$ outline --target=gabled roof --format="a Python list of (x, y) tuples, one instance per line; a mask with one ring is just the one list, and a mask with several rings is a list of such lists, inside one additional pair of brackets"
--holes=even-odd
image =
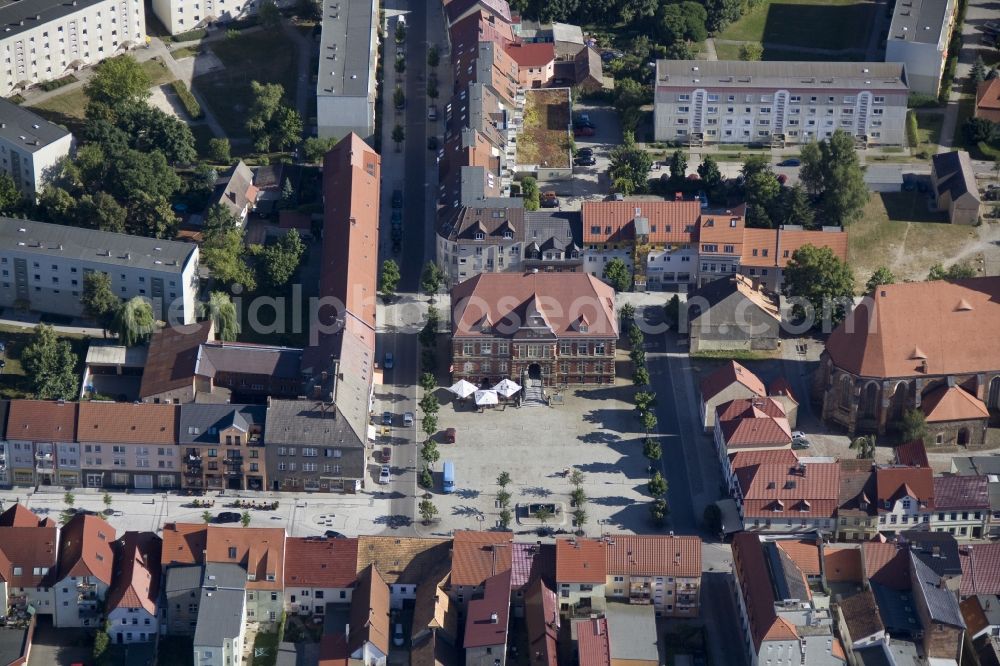
[(766, 464), (777, 464), (789, 466), (794, 466), (798, 464), (798, 458), (792, 449), (775, 449), (751, 450), (738, 450), (728, 455), (730, 466), (733, 470), (743, 467), (749, 467)]
[(358, 547), (357, 570), (359, 574), (371, 565), (375, 565), (381, 577), (389, 584), (413, 584), (418, 585), (437, 574), (441, 561), (450, 561), (449, 552), (452, 540), (429, 538), (412, 538), (385, 536), (367, 536), (363, 535), (358, 537)]
[(976, 177), (969, 153), (965, 151), (948, 151), (936, 154), (932, 158), (932, 170), (937, 178), (937, 192), (938, 196), (949, 193), (953, 202), (966, 195), (972, 200), (979, 204), (980, 197), (976, 181)]
[(530, 666), (558, 666), (558, 642), (560, 623), (559, 606), (556, 594), (543, 583), (540, 579), (536, 579), (529, 587), (525, 595), (525, 620), (527, 628)]
[(219, 431), (226, 428), (235, 427), (248, 434), (256, 428), (263, 428), (267, 408), (263, 405), (242, 405), (190, 403), (179, 405), (178, 444), (208, 444), (219, 443)]
[(907, 548), (916, 555), (939, 576), (946, 577), (955, 577), (961, 575), (961, 565), (959, 559), (959, 549), (958, 544), (954, 536), (946, 532), (934, 532), (914, 529), (900, 533), (896, 539), (900, 548)]
[(759, 652), (762, 643), (766, 641), (797, 640), (799, 636), (794, 626), (777, 615), (775, 611), (775, 596), (762, 544), (758, 535), (748, 532), (740, 532), (733, 537), (733, 567), (736, 584), (740, 586), (747, 611), (750, 633), (754, 646), (754, 652)]
[(872, 516), (877, 514), (877, 501), (874, 466), (871, 460), (840, 460), (841, 474), (838, 514), (849, 516)]
[(59, 561), (57, 579), (61, 581), (68, 577), (91, 576), (108, 585), (112, 582), (114, 559), (113, 543), (116, 539), (115, 529), (103, 519), (95, 515), (83, 514), (76, 514), (61, 530), (59, 541)]
[(177, 424), (178, 406), (171, 404), (137, 403), (125, 403), (86, 401), (79, 405), (78, 441), (87, 442), (134, 443), (172, 445), (177, 443)]
[(606, 551), (606, 545), (604, 540), (582, 538), (578, 539), (556, 539), (556, 580), (558, 584), (567, 583), (584, 583), (601, 584), (605, 582), (607, 570)]
[(356, 568), (358, 543), (357, 539), (337, 539), (288, 537), (285, 542), (284, 575), (284, 587), (349, 588), (354, 584), (357, 578)]
[(858, 642), (885, 631), (885, 627), (882, 621), (873, 593), (867, 589), (843, 599), (838, 604), (853, 642)]
[(497, 574), (511, 569), (512, 555), (512, 537), (510, 532), (492, 532), (458, 531), (454, 533), (453, 545), (451, 585), (478, 586)]
[(815, 540), (803, 539), (779, 539), (774, 542), (796, 565), (807, 577), (819, 576), (821, 572), (819, 547)]
[(255, 205), (259, 190), (253, 185), (253, 172), (241, 159), (228, 172), (218, 178), (215, 189), (210, 200), (211, 205), (218, 204), (223, 206), (238, 218), (242, 219), (248, 207), (252, 208)]
[(193, 564), (203, 564), (206, 545), (208, 528), (206, 525), (190, 523), (167, 523), (163, 525), (162, 536), (162, 545), (161, 562), (162, 566)]
[(555, 586), (555, 544), (518, 543), (514, 542), (512, 546), (512, 589), (520, 589), (536, 578), (540, 578), (549, 586)]
[(951, 590), (942, 584), (941, 577), (911, 551), (910, 558), (911, 582), (914, 594), (922, 597), (932, 621), (950, 625), (965, 629), (965, 624), (961, 614), (956, 596)]
[[(847, 320), (837, 327), (827, 340), (826, 350), (835, 366), (855, 375), (878, 378), (912, 377), (926, 375), (956, 375), (1000, 369), (1000, 348), (991, 332), (1000, 329), (1000, 277), (984, 277), (953, 281), (936, 281), (882, 285), (852, 311)], [(921, 350), (920, 359), (914, 352), (915, 348)]]
[(848, 546), (836, 546), (828, 545), (823, 550), (824, 572), (827, 582), (843, 582), (861, 584), (865, 581), (863, 569), (862, 553), (860, 547)]
[(506, 45), (507, 52), (518, 64), (520, 68), (534, 68), (543, 67), (555, 61), (555, 49), (553, 43), (515, 43)]
[(442, 572), (442, 577), (436, 581), (432, 579), (416, 586), (411, 636), (416, 637), (429, 630), (440, 631), (452, 641), (456, 640), (458, 633), (458, 611), (453, 605), (450, 598), (445, 590), (448, 582), (448, 576), (447, 572)]
[(155, 331), (150, 338), (147, 360), (143, 372), (139, 395), (143, 399), (169, 391), (193, 386), (196, 365), (201, 344), (211, 339), (213, 332), (212, 319), (202, 322), (178, 326), (169, 326)]
[(390, 596), (388, 586), (374, 566), (369, 566), (358, 574), (358, 583), (353, 593), (349, 614), (350, 622), (350, 633), (348, 637), (348, 646), (352, 655), (366, 643), (370, 643), (387, 656), (389, 652), (389, 622)]
[(872, 582), (894, 590), (908, 590), (910, 586), (907, 559), (907, 549), (899, 549), (895, 543), (874, 542), (870, 541), (861, 545), (864, 562), (864, 569), (866, 577)]
[(511, 571), (507, 570), (489, 578), (485, 581), (483, 597), (470, 600), (465, 624), (464, 645), (466, 649), (491, 646), (506, 646), (510, 605), (510, 587)]
[(696, 536), (639, 536), (620, 534), (606, 536), (607, 575), (690, 577), (701, 577), (701, 539)]
[(162, 541), (154, 532), (126, 532), (121, 540), (114, 575), (114, 579), (107, 596), (107, 608), (111, 610), (119, 608), (142, 609), (156, 618), (159, 584), (161, 575), (160, 560)]
[(762, 397), (766, 396), (766, 389), (763, 383), (756, 375), (740, 364), (735, 361), (729, 361), (703, 379), (700, 384), (701, 397), (703, 401), (708, 401), (723, 390), (736, 383), (744, 387), (753, 394)]
[[(14, 587), (31, 588), (41, 586), (46, 579), (52, 580), (56, 573), (58, 559), (57, 546), (58, 528), (53, 520), (40, 518), (21, 505), (15, 504), (0, 517), (0, 578)], [(15, 567), (21, 572), (16, 574)], [(36, 567), (41, 573), (35, 573)]]
[[(697, 321), (704, 317), (708, 317), (711, 323), (712, 317), (710, 309), (736, 295), (741, 299), (736, 306), (745, 318), (753, 317), (754, 323), (758, 321), (754, 313), (745, 307), (749, 304), (756, 307), (758, 311), (764, 315), (763, 319), (759, 320), (762, 324), (772, 320), (780, 322), (781, 318), (779, 296), (774, 293), (765, 291), (762, 284), (746, 276), (738, 274), (713, 280), (688, 293), (687, 304), (703, 300), (708, 307), (701, 308), (692, 320)], [(715, 316), (717, 322), (720, 318), (718, 312)], [(702, 324), (691, 324), (693, 328)]]
[(76, 442), (76, 428), (78, 403), (59, 401), (21, 400), (11, 400), (6, 431), (8, 440), (20, 440), (56, 442)]
[(988, 487), (989, 479), (985, 476), (940, 476), (933, 479), (935, 510), (974, 510), (989, 511), (990, 507)]
[(924, 413), (928, 423), (945, 422), (949, 421), (987, 419), (989, 418), (989, 412), (984, 403), (958, 386), (947, 387), (942, 386), (923, 396), (920, 407)]
[(808, 517), (833, 517), (838, 506), (840, 470), (838, 463), (802, 462), (795, 466), (775, 464), (764, 464), (738, 468), (735, 473), (743, 499), (744, 512), (748, 516), (758, 516), (774, 514)]
[(930, 466), (923, 440), (918, 439), (903, 443), (897, 446), (894, 453), (897, 464), (901, 465), (919, 467), (928, 467)]
[(649, 225), (649, 242), (655, 244), (690, 244), (697, 238), (698, 222), (701, 212), (699, 201), (586, 201), (582, 203), (583, 240), (585, 244), (601, 244), (631, 242), (636, 239), (636, 218), (645, 218)]
[(580, 666), (611, 666), (610, 647), (606, 618), (600, 617), (573, 621), (573, 626), (576, 630), (578, 643), (579, 661)]
[(935, 508), (933, 471), (929, 468), (889, 466), (876, 468), (876, 489), (878, 509), (880, 513), (886, 511), (887, 503), (891, 504), (905, 495), (911, 496), (920, 501), (921, 505), (929, 509)]
[(50, 519), (42, 519), (25, 506), (19, 503), (16, 503), (12, 505), (0, 515), (0, 527), (38, 527), (45, 526)]
[(253, 590), (283, 590), (284, 572), (284, 552), (285, 532), (284, 528), (227, 527), (209, 526), (207, 530), (205, 562), (236, 564), (244, 568), (248, 576), (247, 588)]
[(511, 21), (510, 9), (506, 0), (449, 0), (444, 7), (447, 20), (451, 23), (465, 15), (470, 10), (480, 7), (484, 10), (488, 11), (507, 22)]
[(961, 587), (960, 592), (963, 597), (974, 595), (1000, 595), (1000, 543), (995, 542), (963, 546), (960, 550), (960, 562), (962, 573)]
[(978, 84), (976, 96), (976, 110), (978, 118), (981, 110), (996, 112), (1000, 112), (1000, 79), (995, 78)]
[(791, 429), (781, 404), (770, 398), (749, 400), (741, 399), (720, 405), (717, 410), (717, 422), (722, 434), (723, 441), (728, 448), (778, 447), (791, 446)]

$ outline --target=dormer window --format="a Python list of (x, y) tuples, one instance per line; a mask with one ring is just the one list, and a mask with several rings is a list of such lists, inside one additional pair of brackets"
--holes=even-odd
[(484, 240), (486, 235), (482, 232), (476, 232), (475, 235), (475, 240)]
[(513, 232), (509, 230), (507, 230), (503, 232), (503, 238), (508, 240), (513, 239)]
[(248, 581), (255, 581), (256, 579), (256, 575), (253, 573), (248, 573), (247, 577)]
[(267, 581), (275, 581), (275, 574), (272, 573), (268, 573), (266, 577)]
[(232, 546), (231, 545), (228, 549), (228, 555), (230, 559), (235, 559), (237, 556), (237, 548)]
[(580, 323), (579, 328), (579, 332), (584, 333), (590, 332), (589, 331), (589, 325), (586, 323)]

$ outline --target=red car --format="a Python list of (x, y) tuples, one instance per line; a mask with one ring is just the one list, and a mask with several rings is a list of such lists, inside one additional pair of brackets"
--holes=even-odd
[(391, 462), (392, 448), (389, 446), (384, 446), (381, 450), (381, 462), (387, 464)]
[(444, 443), (452, 443), (452, 444), (456, 442), (456, 428), (447, 428), (444, 434)]

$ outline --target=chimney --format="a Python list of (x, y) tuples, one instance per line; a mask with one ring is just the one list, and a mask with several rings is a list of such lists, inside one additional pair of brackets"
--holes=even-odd
[(498, 624), (498, 615), (496, 612), (492, 612), (490, 616), (490, 620), (491, 624)]
[(681, 201), (683, 200), (683, 196), (681, 192), (675, 192), (675, 201)]

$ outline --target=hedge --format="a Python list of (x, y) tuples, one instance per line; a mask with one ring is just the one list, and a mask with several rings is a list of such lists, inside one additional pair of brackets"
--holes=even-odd
[(205, 29), (197, 29), (186, 32), (170, 36), (171, 41), (176, 42), (182, 42), (200, 40), (206, 37), (207, 33)]
[(189, 116), (193, 119), (200, 119), (203, 115), (202, 109), (197, 101), (184, 82), (180, 80), (171, 81), (171, 86), (185, 108)]
[(911, 110), (907, 112), (906, 125), (906, 131), (908, 140), (910, 147), (914, 148), (919, 145), (918, 125), (915, 112)]
[(44, 91), (52, 91), (79, 80), (71, 74), (61, 78), (44, 82), (39, 84), (39, 88)]

